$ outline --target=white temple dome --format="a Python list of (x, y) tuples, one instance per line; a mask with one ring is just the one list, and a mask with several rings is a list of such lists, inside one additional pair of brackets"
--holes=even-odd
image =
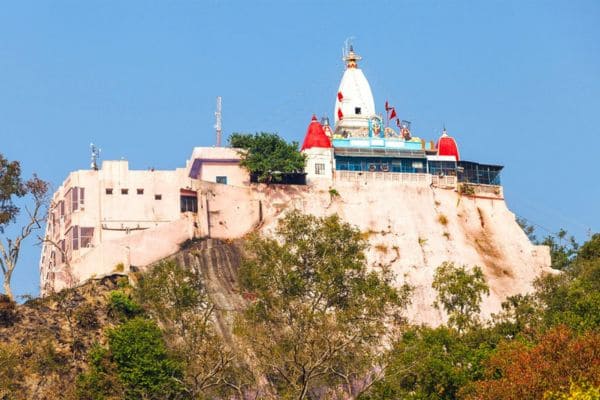
[(374, 100), (370, 86), (364, 74), (356, 63), (362, 58), (355, 53), (350, 46), (350, 50), (344, 58), (347, 66), (340, 83), (336, 100), (334, 114), (334, 127), (343, 126), (350, 129), (357, 127), (364, 127), (368, 126), (368, 119), (375, 115), (375, 107)]

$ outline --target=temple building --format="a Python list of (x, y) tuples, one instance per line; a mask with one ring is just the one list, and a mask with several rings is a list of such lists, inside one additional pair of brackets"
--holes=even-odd
[[(386, 116), (377, 113), (373, 96), (369, 83), (358, 64), (362, 57), (355, 53), (352, 45), (344, 58), (346, 68), (341, 80), (335, 101), (334, 118), (334, 128), (330, 128), (326, 116), (320, 124), (314, 116), (311, 121), (301, 150), (307, 155), (306, 171), (308, 180), (319, 178), (361, 180), (379, 179), (406, 182), (415, 182), (431, 181), (433, 185), (456, 187), (458, 183), (500, 186), (500, 173), (502, 166), (481, 164), (474, 162), (461, 160), (457, 141), (444, 130), (436, 143), (432, 141), (428, 142), (412, 134), (410, 122), (398, 119), (394, 108), (386, 105)], [(390, 126), (390, 122), (395, 122), (397, 129)]]

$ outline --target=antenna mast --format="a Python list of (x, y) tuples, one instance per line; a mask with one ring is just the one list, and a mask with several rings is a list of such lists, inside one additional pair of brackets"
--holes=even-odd
[(216, 113), (215, 111), (216, 122), (214, 126), (216, 130), (216, 145), (217, 147), (221, 147), (222, 128), (222, 113), (221, 115), (222, 107), (222, 100), (221, 96), (217, 96), (216, 105)]
[(100, 157), (101, 149), (92, 143), (90, 143), (91, 155), (91, 164), (90, 166), (92, 170), (98, 170), (98, 161)]

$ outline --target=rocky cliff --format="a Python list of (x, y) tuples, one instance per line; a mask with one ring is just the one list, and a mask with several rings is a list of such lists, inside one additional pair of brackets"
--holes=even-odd
[(292, 209), (321, 216), (337, 213), (344, 220), (359, 227), (371, 244), (368, 254), (369, 264), (375, 268), (391, 268), (399, 284), (408, 283), (415, 288), (408, 316), (412, 322), (436, 325), (444, 321), (446, 316), (431, 306), (436, 294), (431, 286), (435, 269), (445, 261), (483, 268), (491, 292), (482, 305), (482, 315), (487, 316), (498, 311), (501, 303), (507, 296), (531, 291), (533, 281), (542, 274), (551, 272), (548, 248), (532, 244), (519, 226), (502, 198), (462, 195), (454, 189), (444, 189), (422, 184), (400, 184), (396, 182), (338, 181), (333, 184), (327, 183), (308, 186), (260, 185), (248, 188), (237, 188), (203, 182), (199, 192), (207, 225), (204, 229), (213, 237), (230, 239), (240, 237), (253, 230), (259, 230), (267, 235), (271, 235), (279, 218)]

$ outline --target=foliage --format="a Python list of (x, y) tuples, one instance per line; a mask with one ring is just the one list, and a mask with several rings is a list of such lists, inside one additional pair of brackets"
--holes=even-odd
[(547, 392), (544, 396), (544, 400), (596, 400), (600, 399), (600, 387), (586, 384), (571, 383), (570, 387), (568, 392), (559, 393), (555, 392)]
[(400, 312), (407, 303), (409, 289), (396, 290), (391, 285), (391, 277), (388, 273), (371, 271), (367, 268), (364, 252), (367, 244), (357, 229), (340, 221), (337, 216), (321, 218), (293, 212), (280, 220), (275, 239), (252, 236), (247, 247), (249, 256), (242, 264), (240, 278), (243, 289), (256, 295), (256, 301), (251, 304), (238, 324), (238, 332), (249, 342), (259, 368), (268, 378), (280, 398), (306, 398), (309, 392), (319, 389), (341, 387), (348, 393), (353, 392), (353, 383), (357, 378), (365, 376), (377, 360), (377, 348), (401, 321)]
[(16, 161), (8, 161), (0, 152), (0, 233), (3, 233), (5, 228), (9, 223), (14, 222), (16, 216), (19, 212), (19, 208), (14, 203), (14, 199), (22, 197), (28, 193), (25, 184), (22, 182), (20, 162)]
[(22, 347), (18, 345), (10, 343), (0, 343), (0, 398), (5, 399), (10, 399), (9, 394), (15, 392), (23, 381), (23, 377), (19, 367), (23, 353)]
[(178, 354), (184, 365), (185, 377), (184, 381), (188, 392), (195, 398), (199, 396), (219, 393), (227, 390), (231, 375), (235, 375), (233, 362), (234, 358), (232, 351), (226, 347), (216, 330), (213, 322), (214, 306), (210, 300), (202, 279), (197, 273), (172, 261), (166, 261), (155, 266), (143, 276), (135, 293), (137, 299), (143, 306), (148, 314), (157, 319), (163, 327), (170, 350)]
[(551, 267), (558, 270), (564, 270), (568, 268), (577, 253), (579, 245), (578, 244), (573, 236), (567, 236), (567, 231), (561, 229), (556, 236), (552, 235), (546, 236), (539, 244), (548, 246), (550, 247), (551, 261)]
[(537, 238), (535, 234), (535, 226), (531, 225), (527, 220), (527, 219), (521, 217), (517, 217), (516, 220), (517, 224), (521, 227), (531, 242), (536, 244), (538, 243)]
[(565, 324), (575, 330), (580, 331), (591, 329), (598, 329), (600, 325), (600, 258), (589, 261), (582, 256), (578, 258), (570, 269), (558, 275), (549, 275), (536, 281), (536, 295), (544, 311), (543, 317), (544, 325), (549, 327), (559, 324)]
[(468, 328), (477, 324), (480, 310), (480, 305), (483, 294), (489, 294), (489, 288), (485, 280), (481, 268), (475, 266), (470, 273), (465, 266), (456, 266), (452, 263), (445, 262), (436, 269), (432, 286), (438, 293), (434, 305), (437, 309), (442, 308), (447, 312), (449, 318), (448, 321), (450, 325), (456, 327), (459, 332), (463, 332)]
[(245, 168), (251, 173), (257, 173), (259, 182), (272, 183), (277, 182), (281, 180), (281, 174), (288, 173), (303, 172), (305, 164), (305, 156), (298, 151), (298, 142), (293, 142), (288, 144), (284, 139), (273, 133), (260, 132), (253, 135), (247, 134), (235, 133), (230, 136), (229, 141), (232, 147), (236, 148), (243, 149), (240, 153), (241, 158), (240, 165)]
[(565, 326), (561, 325), (549, 331), (539, 338), (539, 342), (532, 346), (517, 340), (501, 344), (496, 352), (488, 361), (486, 371), (486, 379), (476, 383), (476, 391), (471, 397), (475, 399), (492, 399), (496, 400), (509, 399), (541, 399), (547, 391), (564, 391), (569, 387), (571, 379), (576, 382), (582, 380), (597, 386), (600, 382), (600, 358), (597, 353), (600, 348), (600, 336), (598, 332), (589, 331), (579, 336), (575, 334)]
[(459, 394), (467, 391), (473, 381), (483, 376), (483, 364), (501, 338), (488, 329), (474, 330), (460, 336), (456, 330), (442, 326), (437, 328), (419, 327), (411, 329), (404, 333), (401, 340), (396, 341), (386, 357), (387, 363), (384, 380), (375, 383), (369, 392), (360, 398), (363, 400), (394, 399), (451, 399), (460, 398)]
[(27, 212), (27, 217), (19, 232), (13, 237), (6, 237), (0, 241), (0, 267), (2, 271), (4, 280), (3, 284), (5, 293), (12, 301), (14, 299), (10, 285), (13, 272), (16, 267), (23, 241), (36, 230), (41, 228), (49, 201), (47, 196), (49, 187), (48, 183), (38, 178), (35, 173), (31, 179), (22, 182), (20, 165), (18, 161), (9, 162), (0, 152), (0, 233), (4, 235), (6, 226), (14, 222), (21, 209), (14, 203), (15, 199), (24, 197), (28, 195), (32, 198), (32, 207), (23, 207)]
[(182, 388), (179, 380), (182, 375), (181, 366), (169, 355), (160, 330), (155, 322), (140, 317), (136, 317), (107, 332), (110, 356), (116, 365), (117, 372), (119, 379), (125, 387), (126, 397), (130, 399), (146, 398), (150, 397), (157, 398), (173, 398), (176, 394), (181, 392)]
[(109, 311), (109, 315), (122, 319), (132, 318), (136, 316), (141, 314), (143, 310), (129, 295), (122, 290), (116, 290), (110, 292), (108, 305)]

